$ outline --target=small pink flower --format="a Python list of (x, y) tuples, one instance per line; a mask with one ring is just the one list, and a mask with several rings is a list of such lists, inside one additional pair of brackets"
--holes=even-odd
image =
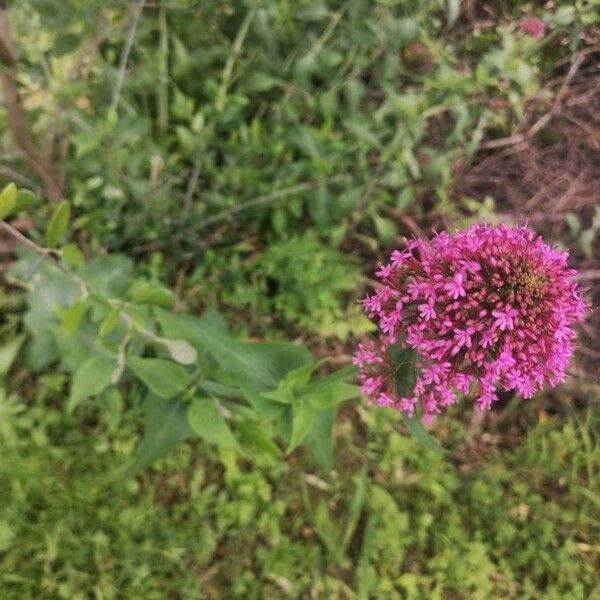
[(455, 299), (466, 296), (466, 291), (464, 287), (465, 277), (463, 273), (457, 273), (453, 279), (450, 283), (444, 285), (444, 288), (448, 293), (451, 298)]
[(426, 321), (436, 318), (436, 314), (434, 308), (429, 304), (421, 304), (417, 307), (421, 317)]
[(531, 36), (536, 39), (541, 39), (544, 35), (546, 26), (544, 22), (540, 19), (536, 17), (528, 16), (521, 19), (520, 28), (522, 32)]
[(472, 347), (471, 332), (467, 329), (454, 328), (456, 344), (460, 347), (465, 346), (468, 348)]
[(380, 267), (376, 274), (379, 278), (384, 279), (388, 278), (393, 272), (394, 270), (394, 265), (390, 264), (386, 264), (388, 265), (380, 265)]
[(508, 307), (503, 310), (496, 310), (492, 311), (492, 316), (496, 318), (494, 325), (502, 331), (507, 330), (514, 330), (514, 318), (519, 315), (518, 310), (511, 307)]

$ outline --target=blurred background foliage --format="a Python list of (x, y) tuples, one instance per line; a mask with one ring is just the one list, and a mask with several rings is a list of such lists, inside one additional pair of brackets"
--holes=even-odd
[[(346, 364), (356, 339), (370, 330), (354, 299), (365, 291), (375, 264), (406, 235), (421, 235), (477, 220), (508, 221), (527, 219), (557, 242), (572, 247), (574, 258), (591, 274), (597, 268), (599, 216), (589, 201), (554, 202), (556, 206), (511, 203), (490, 181), (503, 175), (477, 170), (493, 157), (505, 164), (525, 121), (542, 148), (559, 138), (543, 115), (554, 115), (575, 75), (596, 76), (600, 18), (598, 0), (541, 3), (422, 0), (258, 0), (254, 1), (192, 0), (38, 0), (6, 3), (18, 63), (17, 80), (28, 125), (63, 194), (73, 202), (77, 241), (88, 258), (114, 254), (127, 282), (166, 284), (176, 310), (197, 313), (208, 307), (220, 308), (236, 332), (259, 339), (294, 339), (308, 344), (315, 353)], [(301, 449), (282, 461), (266, 451), (244, 457), (197, 441), (186, 443), (133, 480), (118, 476), (140, 439), (138, 398), (85, 401), (71, 414), (64, 409), (69, 377), (55, 365), (41, 336), (24, 346), (23, 359), (0, 374), (0, 589), (2, 598), (531, 598), (568, 599), (600, 597), (600, 488), (597, 345), (575, 367), (571, 384), (528, 403), (507, 399), (482, 419), (461, 406), (435, 425), (435, 434), (450, 452), (440, 458), (404, 434), (399, 416), (354, 405), (344, 406), (335, 424), (334, 469), (324, 474)], [(0, 105), (0, 184), (14, 180), (45, 198), (51, 196), (35, 167), (23, 160), (6, 105)], [(2, 340), (14, 339), (23, 313), (28, 323), (53, 310), (52, 297), (21, 294), (8, 279), (1, 295)], [(33, 237), (48, 219), (54, 207), (45, 199), (19, 225)], [(531, 13), (545, 20), (545, 36), (538, 40), (520, 30), (520, 19)], [(4, 266), (14, 259), (14, 247), (1, 246)], [(592, 147), (585, 159), (598, 161), (598, 146)], [(600, 126), (585, 118), (586, 129)]]

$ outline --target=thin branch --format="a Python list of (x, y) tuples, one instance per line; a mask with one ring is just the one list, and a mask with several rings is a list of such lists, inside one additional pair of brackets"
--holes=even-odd
[(9, 180), (14, 181), (26, 187), (38, 195), (41, 195), (41, 188), (33, 181), (25, 175), (17, 171), (11, 167), (4, 165), (0, 167), (0, 175), (5, 177)]
[(50, 161), (45, 159), (42, 153), (36, 145), (31, 136), (27, 124), (25, 111), (22, 105), (17, 85), (17, 60), (13, 45), (8, 18), (4, 6), (0, 3), (0, 84), (2, 88), (8, 119), (8, 123), (16, 143), (30, 166), (34, 169), (41, 179), (51, 200), (58, 201), (62, 199), (63, 193)]
[(5, 221), (0, 220), (0, 231), (2, 231), (19, 243), (39, 255), (42, 260), (46, 260), (50, 262), (57, 268), (71, 281), (79, 287), (83, 296), (88, 297), (90, 296), (114, 309), (119, 311), (120, 318), (130, 331), (135, 330), (150, 341), (159, 343), (163, 343), (163, 339), (152, 332), (138, 326), (134, 320), (126, 311), (123, 306), (123, 302), (117, 299), (104, 297), (96, 288), (87, 282), (78, 275), (63, 265), (60, 260), (61, 256), (60, 252), (54, 249), (41, 247)]
[(116, 82), (113, 91), (110, 107), (113, 111), (117, 109), (127, 67), (129, 57), (135, 37), (137, 29), (146, 0), (139, 0), (135, 6), (125, 43), (121, 56)]
[(19, 243), (42, 257), (43, 259), (51, 261), (63, 274), (80, 287), (85, 294), (89, 295), (97, 291), (75, 273), (66, 268), (59, 260), (60, 256), (58, 252), (52, 249), (44, 248), (35, 243), (15, 228), (4, 221), (0, 219), (0, 230), (14, 239)]

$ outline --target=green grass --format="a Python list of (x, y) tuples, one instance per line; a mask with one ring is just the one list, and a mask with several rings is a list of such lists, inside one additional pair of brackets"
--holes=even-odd
[[(65, 194), (73, 203), (74, 225), (88, 257), (120, 252), (137, 260), (122, 267), (140, 280), (173, 284), (177, 308), (194, 313), (208, 306), (222, 309), (235, 330), (261, 337), (308, 340), (321, 354), (347, 355), (367, 327), (354, 301), (377, 261), (415, 227), (450, 227), (475, 219), (493, 220), (497, 198), (455, 198), (453, 173), (471, 161), (481, 140), (510, 136), (532, 95), (548, 80), (562, 75), (584, 42), (580, 29), (594, 23), (592, 2), (563, 3), (547, 16), (550, 34), (539, 42), (518, 33), (523, 3), (485, 3), (493, 18), (474, 2), (481, 29), (464, 14), (451, 23), (454, 1), (262, 0), (258, 2), (174, 0), (147, 2), (133, 45), (116, 113), (108, 109), (130, 17), (122, 2), (98, 0), (11, 2), (10, 19), (19, 60), (19, 83), (34, 137), (41, 147), (58, 118), (58, 140), (68, 139)], [(142, 435), (137, 398), (127, 396), (122, 417), (88, 400), (69, 417), (64, 407), (69, 387), (66, 374), (51, 372), (56, 358), (42, 335), (34, 335), (36, 353), (29, 349), (29, 367), (47, 373), (33, 375), (19, 363), (0, 386), (0, 599), (224, 599), (580, 600), (600, 598), (600, 389), (583, 381), (532, 401), (497, 407), (479, 426), (467, 409), (455, 410), (438, 421), (433, 433), (449, 451), (444, 457), (427, 451), (405, 432), (399, 416), (355, 402), (343, 408), (335, 427), (334, 472), (323, 475), (300, 449), (282, 461), (263, 455), (241, 458), (197, 441), (183, 444), (132, 480), (122, 476)], [(36, 175), (14, 150), (6, 110), (0, 105), (0, 143), (6, 166), (37, 182)], [(21, 328), (23, 298), (12, 289), (1, 300), (3, 342)], [(56, 281), (49, 296), (34, 296), (28, 326), (34, 331), (53, 310), (50, 296), (71, 293)], [(76, 363), (84, 352), (63, 338), (60, 356)], [(43, 231), (52, 208), (38, 205), (29, 216)], [(575, 239), (584, 226), (571, 214), (569, 243), (589, 250)], [(101, 24), (107, 32), (97, 49), (91, 44)], [(69, 75), (84, 55), (83, 68)]]
[[(0, 586), (3, 598), (303, 598), (512, 598), (583, 599), (598, 591), (600, 515), (597, 395), (592, 389), (583, 399), (589, 407), (536, 424), (512, 447), (503, 448), (507, 433), (479, 434), (469, 441), (454, 421), (440, 422), (438, 435), (454, 439), (446, 458), (431, 453), (401, 432), (398, 418), (381, 410), (350, 411), (337, 427), (337, 460), (332, 476), (323, 476), (296, 454), (282, 464), (264, 456), (245, 461), (198, 443), (183, 445), (139, 479), (125, 480), (120, 476), (139, 436), (130, 418), (110, 433), (104, 414), (89, 403), (74, 422), (57, 407), (60, 397), (53, 391), (25, 406), (17, 396), (0, 396), (2, 459), (0, 463)], [(532, 404), (522, 408), (534, 420)]]

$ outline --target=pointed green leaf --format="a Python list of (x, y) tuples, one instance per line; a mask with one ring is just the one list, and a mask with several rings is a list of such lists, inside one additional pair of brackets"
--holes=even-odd
[(121, 311), (118, 309), (113, 309), (106, 317), (101, 324), (99, 328), (98, 333), (99, 337), (105, 337), (111, 333), (117, 326), (121, 318)]
[(61, 250), (61, 255), (68, 265), (72, 267), (77, 269), (85, 266), (85, 258), (82, 252), (78, 246), (74, 244), (70, 243), (64, 245)]
[(135, 281), (128, 294), (132, 301), (136, 303), (149, 304), (170, 308), (173, 302), (173, 292), (167, 288), (158, 284), (144, 281)]
[(127, 358), (127, 365), (137, 378), (155, 395), (166, 400), (170, 399), (185, 390), (188, 385), (190, 380), (190, 376), (187, 370), (183, 367), (165, 359), (143, 358), (132, 356)]
[(108, 416), (108, 424), (110, 431), (115, 431), (118, 427), (121, 421), (123, 412), (123, 399), (120, 391), (116, 387), (108, 390), (101, 396), (100, 400), (106, 409)]
[(61, 321), (60, 326), (63, 332), (69, 334), (74, 332), (78, 328), (85, 313), (86, 304), (85, 300), (80, 300), (68, 308), (60, 311), (60, 315)]
[(70, 220), (70, 204), (66, 199), (59, 204), (49, 222), (46, 232), (45, 241), (47, 247), (54, 248), (67, 232)]
[(70, 395), (67, 404), (67, 411), (69, 414), (85, 399), (91, 396), (96, 396), (108, 387), (111, 382), (111, 377), (116, 365), (116, 360), (103, 356), (93, 356), (84, 362), (75, 373), (72, 381)]
[(15, 207), (17, 199), (18, 193), (17, 189), (14, 183), (9, 183), (0, 193), (0, 219), (4, 219), (9, 216)]
[(316, 460), (324, 471), (329, 472), (333, 469), (333, 427), (335, 419), (336, 409), (331, 407), (330, 409), (318, 412), (312, 427), (305, 441), (305, 445), (311, 450)]
[(281, 452), (279, 448), (267, 434), (259, 427), (247, 422), (239, 422), (236, 426), (240, 437), (244, 442), (268, 454), (277, 459), (281, 457)]
[(18, 192), (15, 204), (13, 211), (16, 213), (26, 211), (33, 206), (39, 202), (39, 197), (31, 191), (26, 189), (19, 189)]
[(323, 410), (337, 405), (349, 399), (357, 397), (360, 393), (358, 387), (347, 383), (343, 380), (355, 374), (355, 370), (352, 366), (337, 371), (327, 376), (321, 377), (312, 382), (301, 391), (300, 397), (308, 401), (313, 407)]
[(285, 404), (279, 401), (274, 401), (266, 398), (257, 392), (252, 388), (248, 386), (242, 386), (242, 392), (244, 396), (252, 406), (258, 415), (262, 417), (273, 418), (280, 418), (285, 411)]
[(403, 420), (411, 434), (425, 447), (434, 452), (441, 454), (445, 454), (446, 450), (433, 438), (425, 428), (421, 420), (420, 416), (416, 415), (410, 418), (406, 413), (401, 413)]
[(287, 451), (288, 454), (301, 444), (309, 432), (314, 423), (317, 412), (308, 402), (299, 401), (293, 408), (292, 432), (290, 442)]
[(216, 444), (220, 446), (234, 449), (238, 449), (239, 445), (214, 400), (207, 398), (194, 398), (189, 407), (187, 414), (188, 422), (191, 428), (196, 434), (209, 443)]

